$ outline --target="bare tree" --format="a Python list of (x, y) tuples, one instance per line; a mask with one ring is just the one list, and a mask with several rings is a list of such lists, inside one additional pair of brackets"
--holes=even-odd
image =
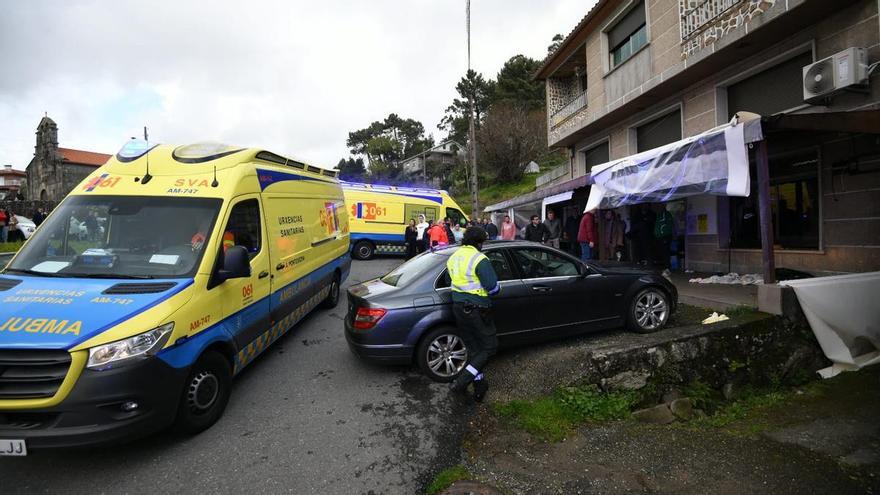
[(477, 133), (477, 141), (479, 145), (479, 161), (483, 174), (503, 183), (519, 181), (523, 176), (526, 165), (531, 160), (546, 153), (547, 149), (545, 113), (542, 109), (530, 109), (526, 103), (514, 101), (502, 101), (492, 105), (484, 123)]

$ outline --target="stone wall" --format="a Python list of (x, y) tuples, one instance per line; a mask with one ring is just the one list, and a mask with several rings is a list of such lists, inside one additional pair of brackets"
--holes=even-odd
[(755, 312), (736, 321), (732, 320), (712, 325), (701, 325), (672, 328), (646, 335), (621, 332), (514, 350), (503, 353), (490, 363), (486, 374), (492, 378), (494, 400), (508, 400), (516, 398), (532, 398), (549, 394), (558, 387), (579, 384), (595, 384), (604, 389), (639, 389), (653, 383), (659, 391), (664, 387), (679, 385), (698, 380), (718, 390), (728, 384), (745, 384), (762, 385), (810, 376), (828, 364), (808, 326), (801, 321), (794, 321)]

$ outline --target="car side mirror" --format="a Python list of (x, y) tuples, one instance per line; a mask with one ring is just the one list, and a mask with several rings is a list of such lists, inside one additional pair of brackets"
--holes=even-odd
[(223, 255), (223, 260), (222, 267), (217, 270), (213, 278), (213, 286), (218, 285), (229, 279), (242, 278), (246, 278), (251, 276), (251, 271), (247, 249), (242, 246), (231, 246)]

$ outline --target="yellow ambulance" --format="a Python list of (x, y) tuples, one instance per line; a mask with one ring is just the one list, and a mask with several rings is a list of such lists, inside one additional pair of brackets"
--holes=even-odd
[(231, 379), (311, 310), (319, 306), (334, 307), (350, 267), (348, 220), (342, 190), (335, 173), (261, 150), (210, 144), (171, 146), (132, 141), (70, 193), (37, 230), (0, 275), (0, 455), (26, 455), (30, 448), (68, 447), (125, 440), (172, 426), (192, 434), (210, 427), (221, 415), (229, 399)]
[(459, 223), (465, 219), (461, 209), (446, 191), (434, 189), (402, 187), (349, 182), (342, 181), (342, 185), (349, 217), (351, 231), (352, 257), (363, 260), (372, 258), (376, 254), (405, 254), (404, 233), (411, 218), (418, 223), (420, 215), (424, 215), (427, 221), (438, 221), (448, 216), (453, 223)]

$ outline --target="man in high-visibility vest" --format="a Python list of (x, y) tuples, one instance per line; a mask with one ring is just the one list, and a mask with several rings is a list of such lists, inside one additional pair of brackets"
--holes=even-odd
[(499, 292), (498, 278), (490, 261), (481, 251), (483, 243), (487, 240), (487, 233), (480, 227), (468, 227), (462, 237), (462, 247), (452, 254), (447, 262), (447, 268), (450, 275), (454, 316), (468, 352), (468, 362), (451, 387), (454, 392), (463, 393), (472, 381), (474, 385), (474, 397), (478, 402), (482, 401), (488, 390), (488, 382), (481, 371), (497, 348), (496, 330), (491, 312), (490, 296)]

